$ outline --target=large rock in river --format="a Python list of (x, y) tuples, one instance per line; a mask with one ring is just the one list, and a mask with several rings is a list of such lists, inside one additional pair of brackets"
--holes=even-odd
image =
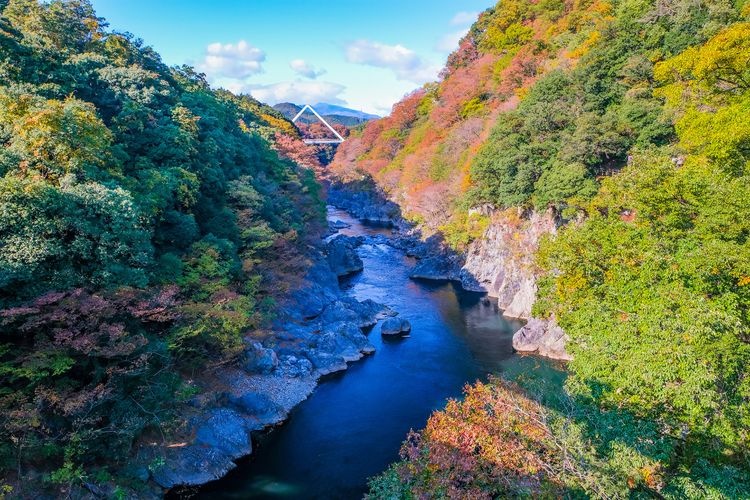
[(381, 326), (381, 334), (387, 336), (401, 335), (402, 334), (409, 333), (411, 330), (411, 326), (409, 321), (405, 319), (399, 318), (390, 318), (385, 320), (384, 320)]
[(565, 345), (568, 338), (563, 329), (554, 322), (535, 318), (531, 318), (526, 325), (516, 332), (513, 337), (513, 347), (516, 351), (533, 353), (553, 359), (562, 360), (572, 360), (572, 357), (566, 352)]
[(356, 241), (345, 236), (337, 236), (329, 241), (326, 248), (327, 260), (333, 272), (339, 277), (363, 270), (363, 263), (356, 251)]
[(244, 413), (257, 420), (257, 428), (260, 429), (267, 425), (275, 424), (286, 418), (286, 411), (272, 400), (265, 393), (250, 391), (239, 396), (230, 395), (229, 400), (234, 406)]
[(441, 256), (434, 256), (419, 260), (410, 274), (411, 278), (427, 279), (434, 280), (451, 280), (456, 278), (457, 274), (456, 268), (450, 260)]

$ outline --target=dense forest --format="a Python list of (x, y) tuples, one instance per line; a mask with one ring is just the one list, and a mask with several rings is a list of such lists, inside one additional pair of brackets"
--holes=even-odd
[(389, 117), (372, 122), (342, 145), (331, 168), (346, 182), (370, 178), (426, 232), (442, 235), (449, 245), (461, 251), (490, 224), (487, 207), (505, 222), (536, 212), (552, 212), (562, 227), (543, 241), (536, 257), (539, 290), (534, 315), (554, 318), (570, 337), (568, 348), (573, 355), (564, 389), (522, 377), (516, 386), (500, 380), (467, 388), (466, 398), (433, 415), (424, 431), (409, 436), (402, 450), (402, 461), (371, 483), (373, 498), (438, 496), (480, 498), (514, 495), (621, 497), (625, 496), (737, 498), (750, 497), (750, 120), (750, 6), (743, 1), (621, 0), (558, 1), (504, 0), (482, 14), (449, 58), (440, 82), (426, 85), (397, 104)]
[[(331, 163), (331, 177), (360, 186), (378, 186), (426, 236), (437, 235), (460, 254), (493, 223), (516, 224), (536, 213), (550, 214), (560, 227), (541, 242), (533, 264), (538, 286), (534, 316), (553, 319), (566, 331), (571, 356), (565, 380), (543, 380), (525, 373), (466, 386), (465, 397), (434, 413), (422, 431), (408, 434), (399, 461), (369, 483), (371, 498), (626, 497), (673, 498), (750, 498), (750, 11), (747, 0), (504, 0), (479, 15), (436, 81), (404, 97), (389, 116), (352, 129)], [(274, 317), (277, 302), (302, 276), (307, 245), (320, 237), (325, 211), (313, 172), (333, 151), (306, 148), (296, 127), (278, 111), (249, 97), (210, 88), (204, 76), (189, 67), (167, 67), (153, 50), (131, 34), (111, 31), (86, 0), (0, 0), (0, 485), (0, 498), (41, 491), (64, 496), (87, 484), (114, 484), (113, 496), (135, 494), (146, 480), (128, 466), (137, 444), (179, 434), (186, 428), (184, 411), (212, 367), (231, 365)]]
[[(252, 99), (210, 89), (204, 76), (187, 67), (168, 68), (154, 51), (128, 33), (111, 32), (86, 0), (0, 0), (0, 295), (0, 477), (61, 488), (87, 480), (107, 481), (115, 467), (121, 469), (138, 438), (169, 434), (180, 426), (180, 407), (198, 390), (189, 380), (213, 366), (232, 361), (243, 348), (243, 335), (262, 325), (272, 313), (274, 299), (304, 264), (297, 251), (322, 224), (324, 213), (313, 174), (285, 157), (299, 157), (304, 148), (293, 125), (275, 110)], [(9, 487), (1, 482), (0, 498)]]

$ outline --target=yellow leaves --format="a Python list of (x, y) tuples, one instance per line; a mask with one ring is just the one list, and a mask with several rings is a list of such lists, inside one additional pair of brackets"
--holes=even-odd
[(0, 500), (4, 500), (7, 498), (6, 495), (10, 495), (13, 491), (14, 490), (13, 486), (6, 484), (2, 484), (0, 487)]
[(570, 52), (569, 57), (573, 59), (577, 59), (588, 53), (594, 45), (598, 43), (601, 39), (601, 34), (598, 30), (593, 30), (589, 35), (587, 39), (580, 45), (575, 49)]
[(575, 294), (577, 292), (587, 288), (588, 282), (581, 269), (576, 269), (573, 273), (560, 276), (557, 282), (557, 294), (560, 299), (564, 299)]
[(269, 114), (261, 114), (260, 116), (268, 125), (272, 127), (280, 130), (289, 135), (297, 136), (298, 134), (294, 126), (290, 122), (275, 117)]
[(519, 21), (506, 25), (502, 23), (488, 27), (480, 43), (480, 47), (486, 51), (499, 51), (516, 49), (532, 39), (534, 32), (533, 28), (525, 25)]
[(693, 72), (696, 78), (720, 84), (724, 86), (728, 85), (730, 89), (735, 86), (747, 89), (750, 85), (748, 78), (750, 74), (750, 23), (737, 23), (715, 36), (699, 49), (699, 54), (694, 65)]
[(657, 491), (663, 487), (663, 480), (661, 472), (659, 466), (646, 466), (639, 469), (643, 482), (650, 488)]
[(657, 94), (667, 98), (668, 104), (673, 107), (679, 107), (683, 99), (688, 102), (703, 102), (710, 98), (722, 102), (725, 97), (750, 90), (750, 23), (737, 23), (720, 32), (702, 46), (689, 48), (677, 56), (656, 65), (654, 71), (655, 78), (664, 83), (664, 87), (658, 90)]
[(591, 11), (595, 12), (604, 16), (610, 16), (613, 12), (613, 7), (611, 3), (607, 1), (596, 1), (592, 6)]
[(742, 276), (738, 281), (738, 286), (743, 287), (741, 286), (746, 286), (750, 285), (750, 276)]
[(747, 145), (750, 140), (750, 123), (746, 118), (750, 108), (750, 23), (736, 23), (713, 37), (702, 46), (688, 49), (679, 55), (656, 65), (653, 75), (665, 85), (655, 91), (656, 95), (665, 98), (668, 106), (678, 113), (676, 129), (680, 139), (680, 145), (692, 154), (703, 156), (726, 172), (739, 175), (750, 166), (750, 157), (747, 153)]
[(462, 250), (475, 239), (481, 237), (489, 226), (490, 218), (477, 212), (458, 212), (451, 217), (448, 222), (438, 228), (443, 234), (447, 242), (452, 248)]
[(98, 117), (94, 105), (72, 98), (61, 100), (43, 100), (36, 98), (33, 103), (23, 108), (23, 114), (19, 115), (13, 121), (14, 137), (11, 145), (28, 164), (40, 172), (45, 178), (56, 179), (67, 173), (78, 171), (85, 166), (102, 166), (107, 159), (112, 138), (112, 134)]
[(198, 124), (200, 117), (195, 115), (186, 107), (182, 105), (177, 105), (172, 110), (172, 117), (174, 121), (180, 125), (182, 129), (190, 133), (191, 135), (196, 136), (199, 130)]
[(518, 100), (522, 100), (528, 95), (529, 91), (529, 87), (519, 87), (514, 90), (515, 95), (520, 99)]

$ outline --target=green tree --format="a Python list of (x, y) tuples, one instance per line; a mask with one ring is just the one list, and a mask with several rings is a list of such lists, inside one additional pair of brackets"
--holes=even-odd
[(65, 177), (59, 187), (42, 182), (7, 176), (0, 180), (0, 240), (3, 250), (0, 260), (0, 298), (6, 303), (32, 297), (48, 290), (63, 290), (78, 286), (103, 287), (129, 285), (142, 286), (146, 284), (146, 271), (151, 264), (152, 250), (149, 231), (142, 226), (138, 210), (129, 194), (120, 188), (112, 189), (96, 183), (77, 184)]

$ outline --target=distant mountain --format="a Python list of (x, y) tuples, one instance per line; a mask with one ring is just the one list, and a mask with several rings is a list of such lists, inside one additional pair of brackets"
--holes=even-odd
[(273, 108), (282, 113), (286, 118), (291, 120), (303, 107), (289, 102), (285, 102), (283, 103), (279, 103), (273, 106)]
[[(325, 103), (319, 103), (312, 106), (327, 121), (332, 125), (337, 124), (347, 127), (353, 127), (374, 119), (380, 118), (379, 116), (361, 111), (336, 105)], [(280, 112), (290, 120), (301, 110), (303, 106), (287, 102), (283, 102), (273, 106), (276, 110)], [(298, 120), (303, 123), (311, 123), (317, 121), (311, 113), (306, 113)]]
[(380, 118), (380, 116), (374, 114), (370, 114), (362, 111), (331, 104), (323, 103), (318, 103), (313, 106), (316, 111), (322, 115), (330, 115), (347, 116), (359, 118), (362, 121), (368, 121), (374, 119)]

